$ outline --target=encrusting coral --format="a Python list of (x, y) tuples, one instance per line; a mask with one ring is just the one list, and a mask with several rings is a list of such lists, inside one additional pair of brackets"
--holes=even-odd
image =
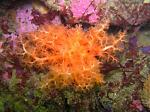
[(20, 35), (17, 41), (17, 47), (16, 49), (17, 55), (22, 63), (29, 67), (37, 68), (43, 70), (47, 69), (50, 73), (44, 77), (41, 83), (41, 87), (46, 89), (55, 87), (56, 88), (61, 88), (71, 86), (78, 90), (83, 90), (91, 88), (95, 84), (99, 84), (103, 83), (103, 76), (100, 72), (100, 67), (102, 62), (96, 58), (98, 57), (103, 60), (117, 60), (113, 54), (121, 49), (120, 44), (121, 44), (126, 33), (122, 32), (115, 36), (107, 34), (105, 30), (108, 26), (108, 23), (104, 23), (99, 25), (95, 27), (91, 27), (86, 33), (79, 25), (74, 28), (68, 28), (63, 26), (55, 25), (45, 25), (40, 27), (38, 31), (33, 32)]

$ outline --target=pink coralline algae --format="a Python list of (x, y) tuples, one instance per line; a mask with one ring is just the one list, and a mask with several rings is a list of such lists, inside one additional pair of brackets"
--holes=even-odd
[(77, 19), (83, 18), (84, 17), (88, 17), (88, 19), (90, 23), (94, 23), (98, 21), (100, 18), (99, 14), (97, 13), (99, 13), (98, 6), (100, 3), (104, 3), (107, 1), (105, 0), (72, 0), (70, 6), (72, 14), (73, 12), (73, 17)]
[(17, 10), (16, 18), (17, 24), (18, 22), (18, 27), (17, 31), (18, 33), (22, 33), (34, 31), (36, 30), (38, 26), (32, 23), (33, 16), (32, 15), (32, 5), (28, 4), (30, 5), (25, 5), (21, 7)]
[(55, 18), (50, 22), (53, 24), (58, 25), (62, 24), (61, 21), (60, 17), (59, 16), (55, 16)]
[(16, 18), (15, 16), (16, 20), (17, 26), (15, 31), (10, 33), (3, 34), (3, 37), (7, 38), (11, 38), (12, 46), (14, 49), (16, 45), (15, 40), (18, 36), (19, 34), (24, 33), (35, 31), (38, 27), (38, 26), (33, 23), (32, 22), (33, 17), (32, 14), (32, 5), (30, 4), (26, 4), (28, 5), (24, 5), (18, 8), (16, 12)]
[(68, 19), (69, 17), (69, 20), (73, 20), (74, 22), (75, 24), (75, 22), (84, 21), (91, 23), (97, 23), (101, 18), (101, 14), (102, 14), (100, 9), (100, 5), (101, 5), (107, 2), (107, 0), (56, 0), (58, 1), (54, 0), (53, 1), (51, 0), (40, 0), (43, 4), (49, 8), (50, 11), (51, 9), (59, 11), (61, 14), (67, 16)]

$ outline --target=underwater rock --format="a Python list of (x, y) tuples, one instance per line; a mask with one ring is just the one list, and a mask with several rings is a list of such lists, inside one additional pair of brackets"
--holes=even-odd
[(145, 82), (144, 81), (144, 86), (142, 91), (141, 94), (141, 98), (143, 103), (146, 107), (150, 108), (150, 76), (148, 76), (148, 80), (147, 78)]
[(110, 0), (109, 2), (108, 0), (106, 7), (105, 7), (107, 11), (107, 15), (112, 21), (112, 23), (119, 26), (122, 25), (125, 27), (129, 26), (129, 25), (133, 26), (137, 26), (147, 22), (150, 20), (150, 4), (144, 3), (142, 2), (144, 1), (138, 0)]

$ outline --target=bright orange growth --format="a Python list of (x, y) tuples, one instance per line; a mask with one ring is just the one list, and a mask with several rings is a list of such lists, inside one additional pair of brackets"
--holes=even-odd
[(103, 82), (103, 77), (100, 73), (100, 68), (101, 62), (95, 58), (98, 57), (103, 60), (109, 60), (111, 59), (116, 61), (116, 58), (114, 57), (114, 53), (119, 50), (120, 43), (122, 42), (124, 37), (124, 33), (119, 33), (117, 36), (109, 35), (104, 31), (108, 24), (102, 24), (95, 27), (90, 28), (89, 31), (85, 32), (78, 25), (76, 28), (72, 28), (68, 29), (68, 28), (63, 26), (47, 25), (41, 27), (38, 31), (26, 34), (19, 37), (20, 39), (18, 46), (18, 50), (20, 59), (25, 65), (42, 69), (47, 69), (52, 72), (47, 75), (43, 78), (42, 84), (42, 88), (51, 88), (55, 86), (56, 88), (60, 88), (68, 86), (72, 86), (78, 89), (87, 89), (93, 86), (95, 83), (100, 84)]

